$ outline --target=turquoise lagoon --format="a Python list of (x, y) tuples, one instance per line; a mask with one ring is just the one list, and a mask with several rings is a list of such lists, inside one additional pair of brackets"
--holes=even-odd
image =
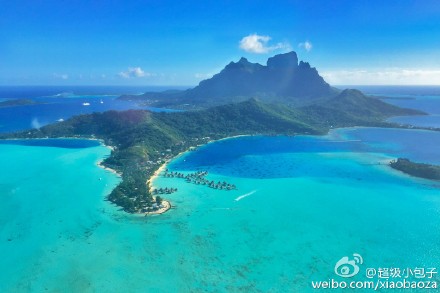
[(172, 170), (186, 172), (209, 170), (208, 179), (233, 183), (239, 188), (233, 191), (214, 190), (207, 187), (190, 184), (178, 179), (158, 177), (153, 184), (162, 187), (178, 187), (179, 191), (168, 197), (174, 208), (163, 215), (144, 217), (127, 215), (103, 199), (119, 181), (115, 175), (96, 166), (96, 162), (110, 153), (102, 146), (68, 147), (68, 142), (59, 147), (0, 144), (0, 194), (2, 203), (0, 207), (0, 292), (297, 292), (312, 291), (311, 281), (334, 279), (344, 280), (333, 273), (335, 264), (341, 257), (359, 253), (364, 259), (360, 274), (353, 280), (365, 280), (365, 268), (394, 267), (403, 268), (438, 267), (440, 259), (440, 190), (437, 182), (410, 177), (388, 167), (385, 163), (393, 157), (403, 156), (422, 161), (440, 163), (439, 132), (368, 128), (336, 129), (326, 136), (266, 137), (262, 136), (227, 139), (205, 145), (174, 160), (167, 166)]

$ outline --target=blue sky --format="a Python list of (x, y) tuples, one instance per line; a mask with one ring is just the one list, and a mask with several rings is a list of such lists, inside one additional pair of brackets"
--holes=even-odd
[(440, 84), (440, 1), (379, 0), (287, 1), (163, 1), (92, 1), (38, 1), (6, 1), (0, 0), (0, 85), (195, 85), (201, 80), (219, 71), (230, 61), (237, 61), (242, 55), (252, 62), (265, 63), (268, 57), (291, 50), (296, 51), (300, 59), (311, 63), (331, 84)]

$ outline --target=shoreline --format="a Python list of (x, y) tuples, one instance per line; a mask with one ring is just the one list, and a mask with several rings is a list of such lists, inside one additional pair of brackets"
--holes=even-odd
[[(101, 160), (97, 162), (97, 166), (101, 168), (114, 174), (120, 178), (122, 178), (122, 173), (118, 172), (117, 171), (113, 169), (103, 165), (104, 159)], [(96, 139), (90, 139), (92, 140), (96, 140), (100, 142), (101, 146), (102, 146), (109, 149), (110, 151), (110, 155), (116, 149), (112, 146), (106, 145), (102, 139), (98, 139), (94, 138)]]
[[(199, 145), (190, 147), (186, 150), (179, 153), (175, 156), (167, 160), (154, 172), (146, 182), (148, 188), (149, 185), (149, 189), (150, 193), (153, 189), (158, 188), (154, 184), (154, 182), (166, 168), (167, 165), (172, 161), (190, 152), (195, 148), (206, 145), (216, 142), (235, 138), (251, 136), (255, 135), (235, 135), (232, 136), (210, 141), (204, 144)], [(162, 214), (170, 210), (172, 206), (170, 201), (167, 199), (163, 199), (164, 207), (156, 211), (151, 212), (139, 213), (137, 214), (153, 215)], [(113, 170), (108, 168), (106, 169), (112, 170), (113, 172), (117, 172)]]
[[(46, 137), (42, 138), (18, 138), (6, 139), (9, 140), (31, 140), (38, 139), (36, 140), (55, 139), (88, 140), (95, 141), (99, 142), (99, 145), (108, 149), (112, 152), (115, 151), (115, 147), (108, 145), (106, 145), (103, 139), (92, 137), (63, 137), (53, 138)], [(146, 182), (147, 186), (150, 182), (152, 183), (160, 174), (165, 168), (169, 162), (190, 151), (190, 149), (183, 151), (171, 158), (164, 162), (153, 174)], [(145, 215), (143, 216), (152, 215), (157, 215), (162, 214), (170, 210), (172, 206), (171, 202), (169, 200), (163, 199), (161, 204), (165, 207), (159, 209), (155, 211), (147, 212), (135, 212), (134, 215)], [(115, 175), (119, 178), (122, 178), (122, 173), (119, 172), (111, 168), (105, 166), (103, 163), (105, 159), (103, 158), (95, 163), (96, 166)], [(153, 190), (153, 185), (151, 185), (150, 192), (152, 188)]]
[(172, 208), (170, 201), (166, 200), (162, 200), (162, 202), (163, 208), (157, 209), (159, 210), (148, 212), (143, 212), (138, 214), (144, 214), (144, 216), (155, 215), (159, 215), (164, 213), (168, 211)]
[[(164, 161), (145, 182), (152, 197), (152, 190), (156, 188), (155, 180), (157, 179), (166, 168), (170, 162), (186, 154), (187, 153), (212, 143), (236, 138), (258, 136), (267, 136), (267, 134), (239, 134), (237, 135), (227, 136), (219, 139), (205, 140), (205, 143), (199, 144), (194, 143), (194, 145), (189, 147), (185, 150), (180, 152), (176, 155)], [(433, 131), (432, 129), (416, 128), (389, 127), (359, 126), (350, 126), (348, 127), (339, 127), (328, 130), (326, 134), (298, 134), (296, 135), (313, 136), (325, 136), (342, 129), (376, 128), (381, 129), (391, 130), (391, 129), (423, 131)], [(90, 137), (59, 137), (55, 139), (62, 139), (83, 140), (96, 141), (100, 143), (98, 144), (105, 147), (110, 150), (110, 156), (112, 155), (116, 148), (106, 144), (103, 138)], [(136, 215), (148, 215), (161, 214), (166, 212), (171, 209), (172, 205), (169, 199), (163, 199), (164, 207), (158, 210), (145, 212), (138, 210), (133, 213)], [(122, 173), (103, 165), (105, 158), (104, 158), (96, 162), (97, 166), (113, 174), (122, 179)], [(54, 139), (53, 138), (46, 137), (44, 138), (24, 138), (24, 140)], [(378, 164), (388, 165), (390, 160), (384, 160)], [(23, 138), (13, 138), (8, 140), (23, 140)], [(418, 177), (411, 174), (406, 174), (412, 177)], [(112, 189), (111, 193), (115, 189)]]
[[(156, 188), (154, 184), (154, 182), (166, 168), (167, 165), (173, 160), (183, 155), (191, 150), (191, 148), (188, 149), (179, 153), (175, 156), (165, 161), (150, 177), (146, 182), (146, 184), (151, 195), (151, 191)], [(159, 210), (148, 212), (142, 212), (136, 214), (147, 216), (150, 215), (159, 215), (164, 213), (170, 210), (172, 206), (170, 200), (166, 199), (162, 199), (162, 204), (164, 207), (159, 209)]]
[(105, 166), (102, 164), (104, 160), (100, 160), (102, 161), (98, 161), (96, 164), (98, 167), (103, 169), (112, 173), (120, 178), (122, 178), (122, 173), (120, 173), (113, 169)]
[(223, 138), (216, 140), (214, 140), (207, 143), (211, 143), (221, 141), (237, 138), (242, 137), (247, 137), (258, 136), (258, 133), (257, 135), (253, 134), (244, 134), (240, 135), (236, 135)]
[[(17, 141), (24, 140), (46, 140), (53, 139), (74, 140), (85, 140), (98, 141), (102, 147), (108, 148), (112, 153), (115, 149), (115, 147), (108, 145), (105, 144), (103, 139), (88, 137), (63, 137), (53, 138), (46, 137), (42, 138), (13, 138), (3, 139), (6, 140), (12, 141), (17, 140)], [(98, 161), (97, 160), (96, 164), (98, 167), (110, 172), (118, 176), (118, 177), (122, 177), (122, 173), (118, 172), (115, 170), (111, 168), (107, 167), (102, 164), (104, 160), (105, 159), (102, 159)]]
[(168, 161), (167, 161), (161, 165), (150, 177), (146, 182), (148, 188), (149, 185), (149, 192), (152, 192), (150, 191), (156, 187), (153, 185), (153, 181), (157, 178), (158, 178), (160, 174), (165, 168), (168, 163)]
[[(51, 139), (55, 140), (59, 139), (62, 140), (91, 140), (96, 141), (103, 142), (103, 139), (92, 137), (84, 136), (76, 136), (78, 137), (72, 136), (61, 136), (59, 137), (39, 137), (31, 138), (33, 137), (17, 138), (18, 137), (10, 138), (3, 138), (0, 140), (47, 140)], [(8, 133), (0, 133), (1, 134), (10, 134)], [(29, 130), (33, 130), (35, 129), (31, 129)], [(106, 146), (108, 145), (103, 145)]]
[(191, 147), (186, 150), (179, 153), (175, 156), (165, 161), (150, 177), (146, 182), (147, 186), (150, 184), (150, 191), (156, 187), (153, 184), (156, 178), (158, 178), (161, 172), (163, 172), (166, 167), (171, 161), (176, 159), (181, 156), (182, 156), (187, 153), (190, 152), (193, 147)]
[(179, 153), (175, 156), (165, 161), (150, 177), (146, 182), (147, 185), (150, 184), (152, 190), (156, 187), (153, 184), (155, 179), (159, 177), (160, 174), (166, 167), (170, 162), (200, 147), (213, 143), (221, 141), (226, 140), (242, 137), (251, 137), (256, 135), (242, 134), (244, 135), (236, 135), (223, 138), (206, 142), (205, 144), (201, 144), (194, 146), (189, 147), (188, 149)]

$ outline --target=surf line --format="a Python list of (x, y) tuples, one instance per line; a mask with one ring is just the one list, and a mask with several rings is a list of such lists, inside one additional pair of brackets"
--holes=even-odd
[(257, 190), (254, 190), (250, 192), (242, 195), (236, 198), (235, 201), (238, 201), (253, 194), (257, 192)]

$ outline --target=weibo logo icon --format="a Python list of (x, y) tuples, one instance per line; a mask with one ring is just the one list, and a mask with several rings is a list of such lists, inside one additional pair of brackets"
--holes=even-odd
[(342, 257), (336, 264), (334, 268), (334, 272), (339, 276), (346, 278), (349, 278), (354, 276), (358, 274), (359, 272), (359, 268), (358, 264), (363, 264), (363, 259), (361, 255), (354, 252), (352, 260), (347, 256)]

